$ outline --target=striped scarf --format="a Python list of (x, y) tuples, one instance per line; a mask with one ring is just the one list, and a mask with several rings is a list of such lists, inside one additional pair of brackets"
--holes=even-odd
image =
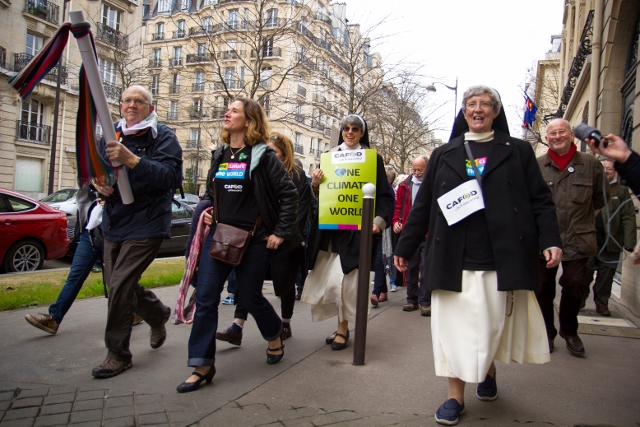
[[(114, 186), (116, 175), (113, 167), (108, 164), (100, 155), (96, 143), (95, 131), (96, 125), (96, 109), (91, 94), (84, 67), (81, 67), (79, 78), (80, 91), (76, 127), (76, 153), (78, 180), (80, 186), (87, 184), (94, 178), (105, 185)], [(51, 39), (21, 72), (9, 79), (9, 84), (17, 90), (23, 100), (27, 99), (40, 81), (58, 64), (69, 39), (70, 31), (76, 39), (89, 35), (95, 55), (95, 45), (91, 31), (90, 23), (85, 22), (74, 25), (66, 21), (56, 32)]]

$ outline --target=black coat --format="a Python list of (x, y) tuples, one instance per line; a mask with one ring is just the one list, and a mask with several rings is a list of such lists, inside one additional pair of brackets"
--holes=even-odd
[(631, 190), (636, 196), (640, 195), (640, 155), (634, 151), (627, 160), (627, 161), (623, 163), (615, 162), (615, 168), (622, 179), (624, 179)]
[[(538, 262), (540, 252), (550, 247), (562, 247), (551, 192), (542, 178), (533, 150), (529, 144), (496, 131), (492, 150), (482, 176), (482, 184), (486, 216), (498, 279), (498, 289), (502, 291), (523, 289), (535, 291), (538, 287)], [(437, 202), (439, 197), (475, 177), (468, 177), (465, 168), (466, 153), (463, 145), (464, 137), (460, 136), (434, 150), (422, 184), (396, 247), (395, 254), (409, 260), (428, 231), (426, 259), (426, 283), (430, 290), (440, 289), (461, 292), (465, 235), (467, 221), (463, 220), (451, 226), (447, 224)]]

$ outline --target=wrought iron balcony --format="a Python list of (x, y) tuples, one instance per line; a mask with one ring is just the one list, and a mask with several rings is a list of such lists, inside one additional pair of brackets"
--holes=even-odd
[(186, 146), (187, 149), (195, 149), (202, 148), (201, 144), (199, 144), (198, 140), (188, 140)]
[(16, 123), (16, 139), (32, 142), (44, 145), (50, 145), (50, 141), (51, 127), (35, 123), (24, 122), (19, 120)]
[[(281, 57), (281, 48), (277, 47), (273, 47), (275, 48), (264, 48), (260, 50), (260, 54), (262, 58), (277, 57)], [(251, 50), (251, 58), (256, 58), (257, 54), (255, 50)]]
[(294, 144), (294, 152), (303, 155), (304, 153), (304, 148), (301, 144), (295, 143)]
[(122, 93), (122, 87), (106, 82), (103, 81), (103, 85), (105, 94), (108, 99), (113, 100), (119, 101)]
[(199, 54), (187, 54), (186, 61), (187, 64), (210, 62), (212, 61), (212, 55), (209, 53), (203, 53)]
[(246, 55), (246, 51), (230, 50), (226, 51), (217, 53), (217, 57), (218, 59), (227, 60), (232, 60), (237, 59)]
[(245, 87), (244, 86), (245, 83), (244, 80), (234, 79), (225, 78), (224, 83), (222, 82), (214, 82), (214, 90), (224, 90), (226, 85), (226, 89), (233, 89)]
[(173, 39), (181, 39), (186, 37), (186, 32), (183, 30), (179, 30), (177, 31), (173, 31), (172, 38)]
[(315, 20), (318, 20), (327, 24), (330, 26), (332, 26), (332, 19), (327, 16), (321, 13), (317, 13), (315, 17)]
[(182, 64), (182, 58), (180, 57), (173, 57), (171, 61), (171, 65), (175, 67), (176, 66), (181, 66)]
[(59, 24), (59, 6), (56, 4), (47, 0), (25, 0), (25, 6), (24, 11), (32, 15), (47, 21), (53, 24)]
[(164, 32), (160, 33), (153, 33), (152, 36), (152, 41), (160, 40), (164, 40)]
[(161, 68), (162, 66), (162, 60), (160, 59), (151, 59), (149, 62), (149, 68)]
[(192, 90), (194, 92), (203, 92), (204, 90), (205, 85), (204, 82), (196, 82), (198, 83), (193, 83)]
[(169, 93), (174, 94), (176, 94), (180, 92), (180, 85), (178, 84), (174, 84), (170, 86), (170, 88)]
[(97, 30), (96, 39), (101, 40), (120, 50), (128, 50), (128, 35), (122, 33), (114, 29), (109, 26), (99, 23), (97, 26)]
[(305, 119), (304, 115), (300, 114), (296, 114), (295, 117), (295, 121), (302, 124), (305, 124)]
[(220, 31), (220, 25), (206, 25), (204, 26), (199, 26), (191, 27), (189, 30), (189, 35), (191, 36), (195, 36), (213, 34), (219, 31)]
[(171, 111), (167, 113), (167, 120), (170, 121), (174, 121), (178, 120), (178, 112), (176, 111)]
[[(34, 55), (29, 54), (25, 53), (15, 53), (14, 56), (14, 71), (19, 72), (26, 67), (29, 62), (33, 59)], [(49, 72), (44, 78), (49, 81), (57, 82), (57, 67)], [(68, 75), (66, 66), (61, 66), (61, 84), (66, 84)]]

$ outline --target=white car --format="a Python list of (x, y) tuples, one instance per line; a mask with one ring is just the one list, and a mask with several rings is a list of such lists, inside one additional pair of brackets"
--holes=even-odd
[(77, 188), (68, 188), (64, 189), (61, 189), (41, 199), (40, 201), (54, 208), (65, 212), (68, 216), (71, 215), (75, 216), (77, 213), (77, 202), (76, 197), (78, 190)]

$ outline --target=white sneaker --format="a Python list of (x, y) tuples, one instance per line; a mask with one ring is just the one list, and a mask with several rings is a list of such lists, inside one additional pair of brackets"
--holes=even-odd
[(390, 288), (390, 292), (397, 292), (397, 286), (395, 285), (391, 285)]

